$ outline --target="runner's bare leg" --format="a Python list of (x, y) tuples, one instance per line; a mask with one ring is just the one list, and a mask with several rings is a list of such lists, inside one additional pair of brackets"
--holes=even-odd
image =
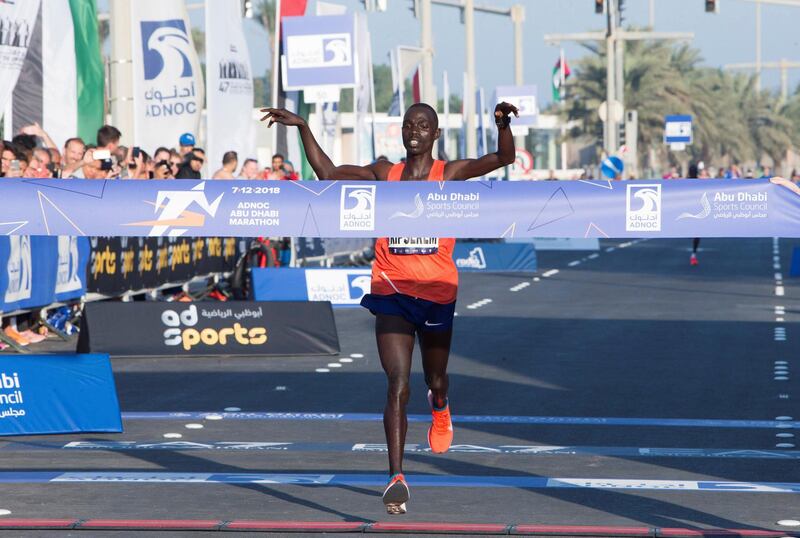
[(404, 447), (408, 426), (406, 409), (410, 394), (409, 381), (414, 343), (415, 326), (401, 317), (383, 314), (376, 314), (376, 335), (378, 350), (382, 366), (386, 373), (388, 382), (387, 401), (384, 413), (384, 426), (389, 455), (390, 474), (403, 473), (402, 466)]

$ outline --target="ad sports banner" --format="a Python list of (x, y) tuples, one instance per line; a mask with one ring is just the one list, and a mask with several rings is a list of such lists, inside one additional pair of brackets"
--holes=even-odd
[(100, 352), (118, 356), (268, 356), (331, 355), (339, 353), (339, 343), (330, 302), (259, 302), (237, 301), (224, 303), (216, 302), (110, 302), (88, 303), (85, 308), (83, 324), (78, 343), (79, 352)]
[(4, 201), (4, 222), (0, 224), (0, 234), (63, 235), (237, 237), (446, 237), (469, 238), (563, 237), (573, 238), (726, 237), (800, 237), (800, 187), (773, 184), (768, 180), (692, 180), (518, 182), (489, 181), (447, 182), (290, 181), (117, 181), (5, 179), (0, 185), (0, 196)]

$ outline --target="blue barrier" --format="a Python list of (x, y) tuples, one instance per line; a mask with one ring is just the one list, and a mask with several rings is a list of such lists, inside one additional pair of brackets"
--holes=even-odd
[(367, 268), (328, 269), (280, 268), (257, 268), (252, 270), (254, 297), (256, 301), (329, 301), (335, 306), (359, 306), (362, 297), (370, 291), (371, 270)]
[(83, 432), (108, 432), (117, 433), (122, 431), (122, 423), (111, 366), (108, 355), (89, 354), (85, 355), (67, 355), (13, 356), (5, 357), (0, 364), (0, 435), (26, 435)]
[[(277, 182), (172, 180), (168, 181), (113, 181), (8, 179), (0, 183), (0, 195), (4, 204), (4, 224), (0, 224), (0, 234), (142, 236), (179, 236), (404, 237), (508, 238), (513, 237), (613, 237), (617, 238), (664, 237), (800, 237), (800, 188), (793, 184), (777, 185), (767, 180), (676, 180), (525, 182), (483, 181), (432, 182), (428, 181), (376, 182), (357, 181)], [(42, 207), (38, 200), (45, 193), (48, 203)]]
[(537, 268), (536, 252), (533, 244), (526, 244), (522, 243), (516, 244), (480, 242), (457, 242), (453, 256), (456, 265), (459, 271), (478, 272), (507, 272), (524, 271), (535, 272)]
[(0, 312), (4, 312), (41, 307), (57, 302), (61, 302), (79, 298), (86, 293), (86, 268), (90, 255), (89, 239), (84, 237), (2, 236), (0, 240)]

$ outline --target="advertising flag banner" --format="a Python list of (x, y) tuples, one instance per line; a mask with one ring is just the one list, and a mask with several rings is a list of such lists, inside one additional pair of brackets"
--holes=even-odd
[(32, 34), (23, 69), (13, 94), (13, 126), (15, 131), (38, 122), (58, 146), (62, 148), (66, 140), (76, 135), (78, 128), (78, 109), (76, 55), (72, 14), (68, 0), (51, 0), (42, 4)]
[(0, 111), (6, 110), (9, 100), (16, 85), (25, 61), (26, 55), (32, 40), (40, 7), (40, 0), (27, 0), (19, 2), (0, 2)]
[(242, 5), (239, 0), (218, 0), (206, 2), (206, 36), (208, 156), (212, 169), (221, 168), (224, 152), (237, 151), (240, 167), (246, 158), (255, 158), (255, 132), (251, 118), (254, 101), (252, 71), (248, 49), (243, 30)]
[(204, 99), (204, 90), (200, 64), (194, 45), (184, 0), (137, 0), (131, 3), (132, 47), (134, 82), (134, 139), (140, 147), (155, 148), (161, 146), (174, 147), (183, 133), (198, 134)]
[(283, 47), (284, 53), (283, 86), (285, 90), (300, 90), (306, 87), (321, 85), (333, 85), (345, 88), (353, 88), (356, 83), (356, 63), (354, 59), (354, 18), (349, 15), (325, 16), (287, 17), (283, 18)]
[(74, 51), (76, 59), (77, 77), (78, 123), (78, 135), (85, 140), (92, 140), (98, 130), (105, 122), (105, 70), (99, 41), (96, 0), (70, 0), (70, 4), (74, 26)]

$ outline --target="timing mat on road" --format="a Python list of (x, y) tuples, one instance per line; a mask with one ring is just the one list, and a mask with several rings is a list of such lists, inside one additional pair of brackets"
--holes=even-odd
[[(0, 472), (0, 483), (144, 483), (245, 484), (323, 486), (386, 486), (386, 474), (315, 474), (249, 473), (192, 473), (170, 472)], [(800, 493), (800, 483), (673, 480), (578, 478), (559, 478), (520, 476), (454, 476), (406, 475), (409, 485), (417, 487), (441, 487), (555, 489), (571, 488), (598, 489), (679, 491), (770, 493)]]

